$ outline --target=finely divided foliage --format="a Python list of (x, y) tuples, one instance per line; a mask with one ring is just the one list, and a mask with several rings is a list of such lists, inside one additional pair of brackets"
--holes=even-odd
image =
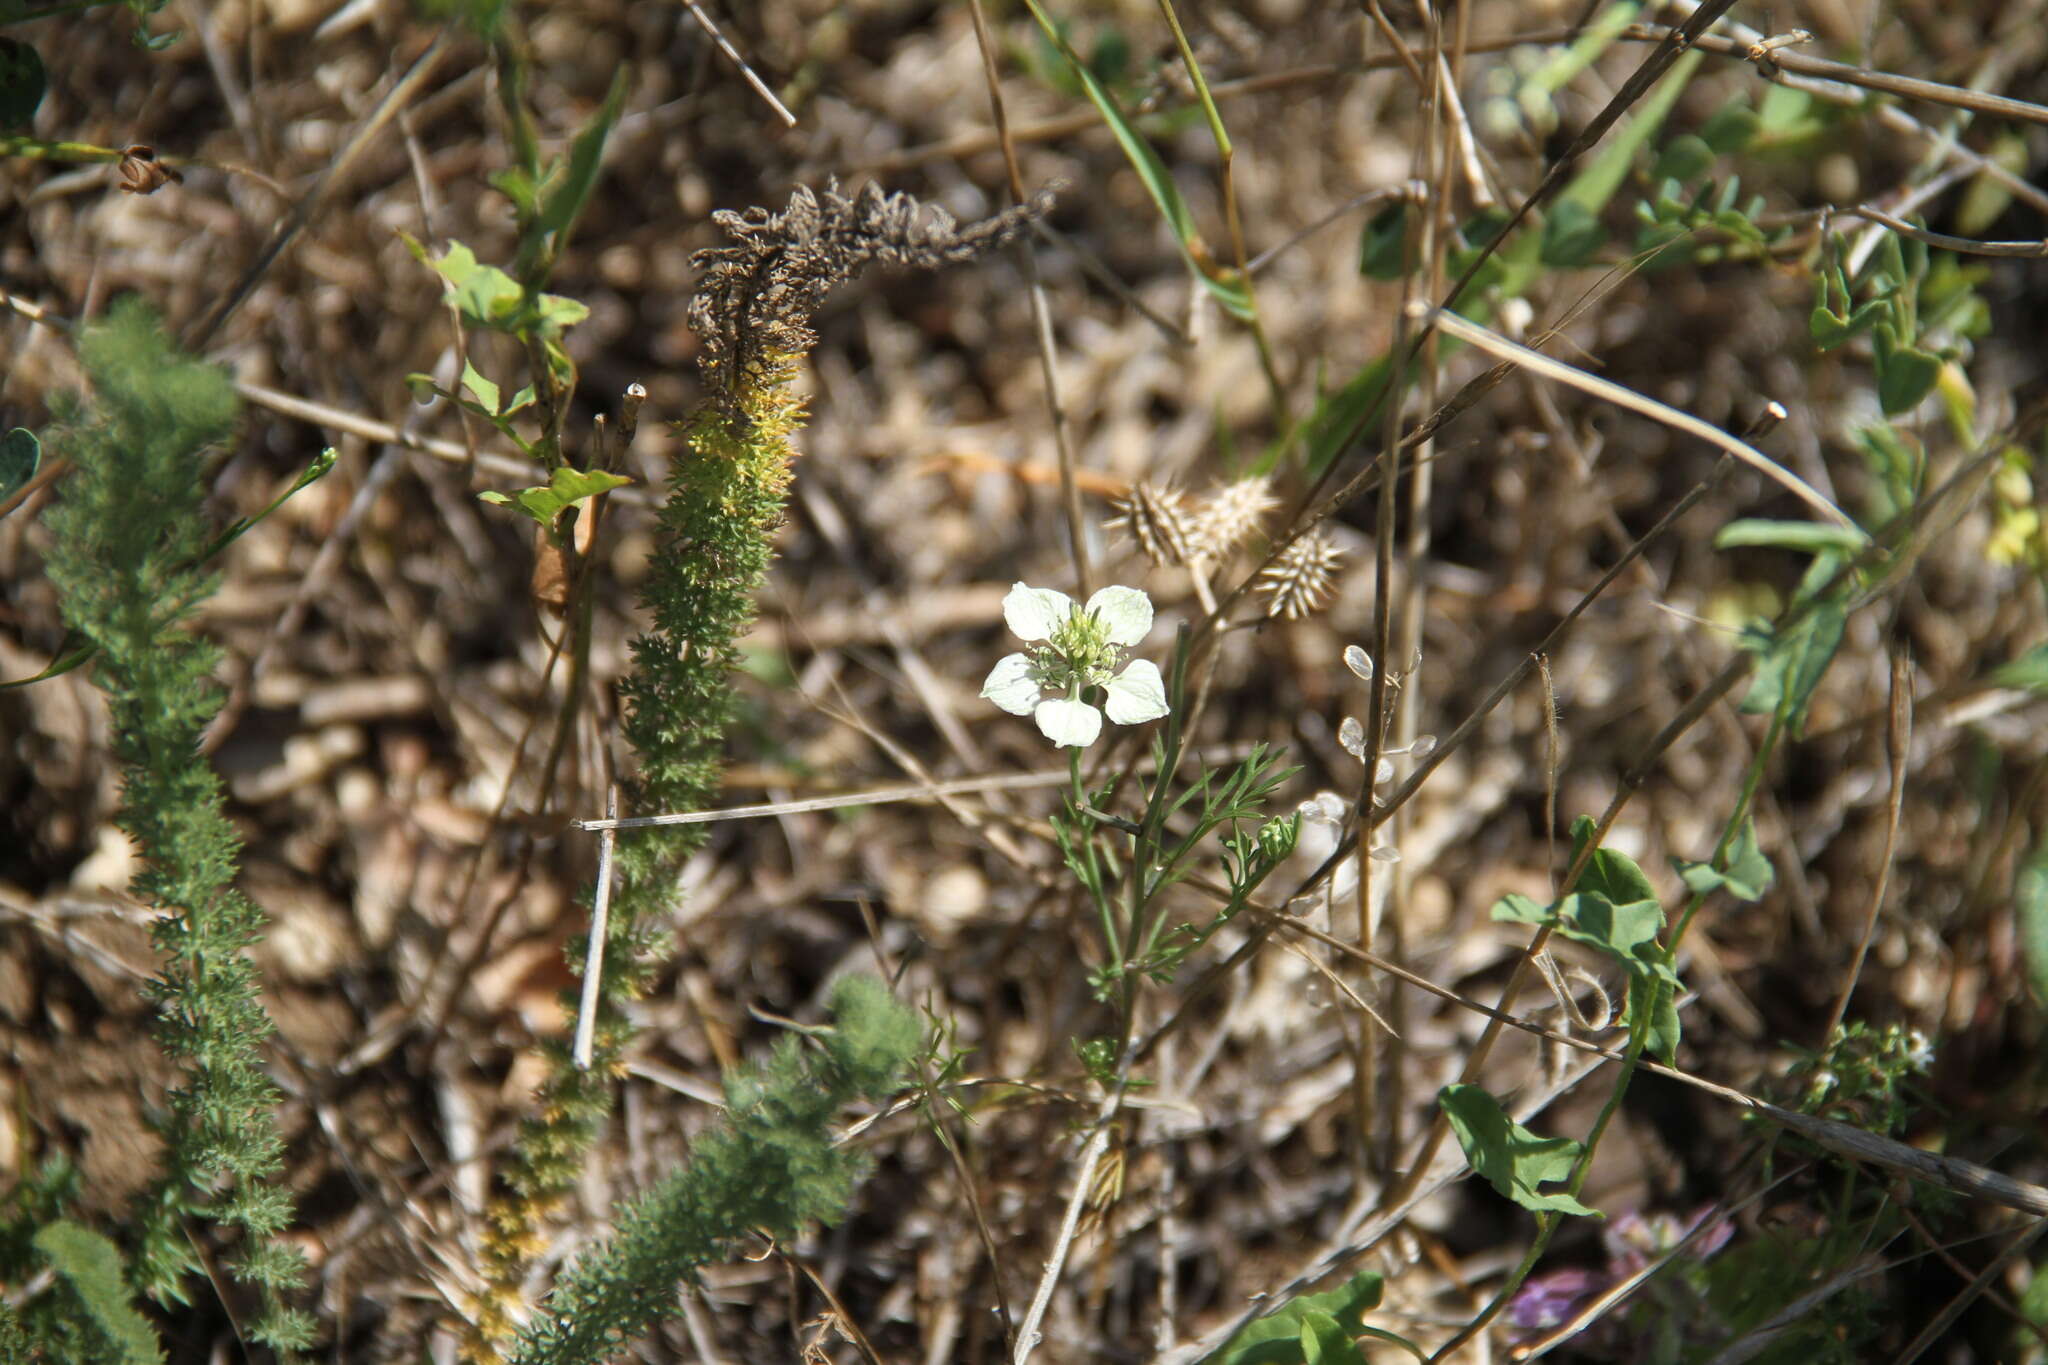
[(84, 332), (78, 351), (94, 386), (91, 403), (70, 406), (52, 440), (75, 464), (62, 504), (52, 512), (48, 569), (71, 627), (98, 648), (93, 675), (108, 697), (124, 790), (119, 819), (144, 861), (132, 888), (143, 901), (166, 912), (151, 928), (164, 965), (149, 990), (158, 1007), (157, 1041), (184, 1071), (155, 1124), (166, 1145), (166, 1170), (141, 1200), (135, 1280), (151, 1296), (177, 1303), (197, 1270), (187, 1220), (224, 1222), (245, 1234), (235, 1273), (259, 1289), (265, 1306), (250, 1328), (254, 1339), (288, 1350), (310, 1345), (313, 1322), (279, 1297), (303, 1279), (299, 1255), (274, 1238), (292, 1221), (292, 1196), (278, 1182), (282, 1147), (272, 1110), (278, 1094), (263, 1070), (261, 1048), (271, 1030), (246, 951), (262, 933), (263, 913), (233, 887), (241, 841), (224, 813), (220, 781), (199, 750), (202, 732), (221, 707), (211, 676), (220, 652), (185, 629), (184, 619), (218, 582), (198, 564), (208, 545), (202, 452), (231, 433), (240, 405), (223, 370), (180, 357), (142, 304), (123, 299), (105, 322)]

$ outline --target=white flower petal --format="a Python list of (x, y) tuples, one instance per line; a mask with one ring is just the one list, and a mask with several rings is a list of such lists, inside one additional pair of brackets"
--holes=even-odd
[(1101, 712), (1087, 703), (1058, 697), (1041, 702), (1034, 711), (1034, 718), (1042, 733), (1059, 747), (1086, 747), (1098, 737), (1101, 726)]
[(1087, 604), (1088, 612), (1098, 617), (1107, 628), (1108, 643), (1124, 646), (1136, 645), (1150, 632), (1153, 621), (1153, 607), (1147, 594), (1140, 590), (1122, 586), (1107, 586), (1093, 594)]
[(1169, 707), (1161, 675), (1156, 665), (1146, 660), (1137, 660), (1130, 663), (1121, 674), (1106, 685), (1106, 710), (1110, 719), (1119, 724), (1136, 724), (1158, 719), (1168, 713)]
[(1030, 674), (1031, 660), (1025, 653), (1013, 653), (999, 660), (989, 675), (980, 694), (1003, 710), (1015, 715), (1030, 715), (1040, 698), (1040, 687)]
[(1003, 602), (1004, 619), (1012, 632), (1029, 643), (1048, 639), (1056, 628), (1066, 622), (1072, 614), (1072, 599), (1054, 589), (1034, 589), (1018, 581), (1006, 596)]

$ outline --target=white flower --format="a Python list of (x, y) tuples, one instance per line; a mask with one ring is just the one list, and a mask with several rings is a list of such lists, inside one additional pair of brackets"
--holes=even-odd
[[(1098, 737), (1104, 712), (1117, 724), (1136, 724), (1161, 718), (1169, 710), (1161, 673), (1150, 661), (1136, 660), (1117, 671), (1124, 649), (1140, 642), (1151, 629), (1154, 609), (1144, 591), (1115, 585), (1098, 590), (1083, 608), (1055, 589), (1033, 589), (1020, 582), (1005, 597), (1002, 610), (1009, 629), (1036, 648), (1003, 657), (990, 673), (980, 694), (1011, 714), (1031, 715), (1043, 734), (1059, 747), (1086, 747)], [(1091, 687), (1103, 690), (1100, 708), (1083, 697)]]

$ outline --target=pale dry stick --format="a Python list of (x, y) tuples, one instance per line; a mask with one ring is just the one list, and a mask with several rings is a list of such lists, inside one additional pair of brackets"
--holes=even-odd
[[(461, 444), (438, 438), (421, 436), (398, 426), (256, 384), (237, 381), (236, 392), (247, 401), (292, 418), (361, 437), (366, 440), (401, 447), (450, 465), (470, 465), (521, 484), (532, 481), (536, 469), (532, 459), (500, 451), (480, 450), (474, 456)], [(613, 490), (605, 496), (618, 504), (649, 510), (654, 506), (654, 499), (644, 488), (628, 487)]]
[(857, 806), (889, 804), (897, 802), (941, 800), (947, 796), (1059, 786), (1071, 780), (1069, 772), (1064, 770), (929, 782), (840, 795), (662, 815), (571, 821), (573, 827), (588, 831), (696, 824), (771, 817)]
[[(1463, 69), (1471, 5), (1456, 5), (1456, 65), (1442, 51), (1442, 25), (1430, 6), (1436, 110), (1427, 179), (1437, 190), (1429, 199), (1436, 212), (1422, 214), (1421, 258), (1426, 271), (1425, 288), (1429, 297), (1440, 297), (1444, 286), (1445, 207), (1453, 201), (1447, 184), (1453, 138), (1475, 203), (1492, 204), (1453, 71)], [(1424, 565), (1430, 553), (1434, 463), (1434, 437), (1420, 441), (1408, 479), (1398, 630), (1390, 664), (1412, 674), (1394, 700), (1395, 745), (1411, 751), (1417, 735), (1421, 692), (1414, 662), (1420, 658), (1428, 589)], [(1403, 1141), (1401, 1118), (1407, 1106), (1404, 993), (1396, 981), (1387, 993), (1389, 1054), (1384, 1063), (1387, 1085), (1383, 1117), (1383, 1169), (1390, 1169)], [(1409, 869), (1398, 863), (1389, 869), (1388, 924), (1390, 955), (1401, 961), (1407, 954), (1406, 932), (1413, 879)], [(1439, 406), (1442, 371), (1434, 338), (1423, 344), (1423, 400), (1429, 410)], [(1396, 810), (1388, 817), (1396, 849), (1402, 847), (1403, 811)], [(1387, 432), (1396, 433), (1399, 425), (1390, 419)]]
[[(1077, 467), (1056, 363), (1050, 309), (1037, 261), (1027, 242), (1020, 242), (1017, 249), (1027, 277), (1037, 346), (1058, 461), (1079, 598), (1085, 599), (1091, 591), (1092, 571), (1076, 471)], [(970, 9), (982, 62), (998, 144), (1002, 150), (1013, 199), (1020, 204), (1029, 200), (1010, 130), (995, 55), (982, 0), (971, 0)]]
[(682, 0), (692, 16), (719, 49), (738, 69), (746, 82), (783, 122), (786, 127), (795, 127), (798, 121), (796, 117), (763, 82), (744, 58), (703, 11), (697, 0)]
[(1052, 1250), (1043, 1269), (1036, 1290), (1017, 1333), (1011, 1365), (1026, 1365), (1041, 1336), (1040, 1327), (1078, 1229), (1081, 1215), (1093, 1185), (1095, 1169), (1109, 1144), (1111, 1127), (1123, 1097), (1134, 1055), (1127, 1047), (1124, 1062), (1116, 1081), (1097, 1109), (1093, 1130), (1079, 1160), (1072, 1188)]
[[(1949, 166), (1906, 192), (1898, 206), (1899, 212), (1910, 212), (1941, 194), (1968, 175), (1967, 169), (1960, 166)], [(1881, 244), (1886, 234), (1885, 227), (1872, 219), (1870, 227), (1864, 231), (1846, 257), (1844, 268), (1849, 278), (1853, 279), (1861, 273), (1865, 264)], [(1827, 213), (1824, 209), (1822, 222), (1825, 227)]]
[(1874, 885), (1870, 893), (1864, 927), (1844, 981), (1821, 1035), (1820, 1046), (1825, 1049), (1843, 1020), (1874, 936), (1888, 887), (1896, 849), (1907, 772), (1910, 764), (1913, 715), (1911, 663), (1902, 653), (1894, 653), (1890, 664), (1890, 713), (1886, 749), (1890, 773), (1885, 832)]
[[(604, 951), (607, 936), (616, 827), (609, 825), (600, 831), (598, 861), (583, 979), (573, 1046), (573, 1061), (578, 1070), (588, 1070), (592, 1061), (595, 1017), (598, 1008)], [(608, 820), (615, 820), (618, 806), (617, 787), (608, 787), (606, 804)]]
[(1856, 216), (1881, 225), (1900, 235), (1908, 237), (1935, 248), (1963, 254), (1991, 257), (2030, 259), (2048, 258), (2048, 239), (2036, 241), (1983, 241), (1934, 232), (1907, 222), (1873, 206), (1860, 205), (1833, 211), (1839, 216)]
[[(1362, 821), (1374, 809), (1377, 772), (1387, 743), (1389, 687), (1396, 670), (1392, 657), (1396, 512), (1404, 447), (1399, 437), (1401, 403), (1387, 400), (1381, 406), (1383, 432), (1374, 536), (1375, 558), (1372, 667), (1366, 710), (1363, 772), (1349, 822)], [(1380, 1151), (1381, 1118), (1382, 1030), (1393, 1031), (1378, 1014), (1369, 1010), (1370, 1019), (1360, 1024), (1354, 1061), (1353, 1116), (1357, 1142), (1352, 1154), (1356, 1175), (1383, 1174), (1394, 1153), (1390, 1146)], [(1397, 48), (1425, 109), (1437, 109), (1441, 74), (1433, 64), (1426, 70), (1385, 16), (1380, 0), (1366, 0), (1364, 8), (1387, 40)], [(1355, 935), (1360, 948), (1376, 952), (1379, 928), (1373, 884), (1378, 868), (1361, 838), (1354, 895)], [(1415, 298), (1415, 258), (1429, 259), (1439, 213), (1421, 213), (1421, 244), (1412, 233), (1404, 235), (1403, 296)], [(1433, 158), (1441, 145), (1433, 134), (1411, 151), (1410, 171), (1413, 178), (1431, 189), (1423, 204), (1432, 211), (1441, 197)], [(1420, 355), (1406, 344), (1409, 316), (1405, 309), (1397, 314), (1388, 352), (1403, 359), (1386, 383), (1390, 394), (1405, 386), (1408, 364)], [(1440, 45), (1441, 31), (1431, 7), (1427, 12), (1432, 47)], [(1375, 990), (1363, 973), (1357, 987), (1361, 995)], [(1398, 885), (1398, 868), (1386, 873)], [(1438, 123), (1433, 118), (1427, 126), (1434, 135)], [(1398, 824), (1392, 834), (1398, 844)]]
[(1408, 315), (1500, 359), (1516, 362), (1548, 377), (1692, 435), (1721, 449), (1785, 488), (1838, 526), (1868, 540), (1856, 523), (1798, 476), (1780, 466), (1751, 445), (1694, 416), (1521, 345), (1441, 308), (1410, 306)]
[(219, 304), (182, 342), (186, 351), (201, 351), (221, 326), (237, 310), (287, 245), (297, 236), (324, 202), (328, 188), (367, 148), (376, 134), (388, 123), (433, 72), (451, 39), (452, 23), (442, 30), (357, 127), (336, 157), (323, 168), (235, 285), (223, 296)]

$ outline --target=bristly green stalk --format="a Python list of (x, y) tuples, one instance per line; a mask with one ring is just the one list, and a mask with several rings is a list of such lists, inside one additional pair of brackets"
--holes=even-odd
[(166, 913), (151, 929), (164, 964), (152, 986), (158, 1042), (184, 1075), (152, 1122), (165, 1142), (165, 1171), (141, 1198), (136, 1287), (164, 1302), (183, 1302), (185, 1278), (200, 1267), (189, 1245), (192, 1223), (219, 1222), (240, 1231), (234, 1275), (259, 1291), (263, 1308), (249, 1328), (252, 1339), (289, 1353), (312, 1344), (313, 1319), (284, 1305), (283, 1295), (303, 1283), (303, 1259), (277, 1237), (293, 1218), (293, 1197), (276, 1181), (283, 1149), (273, 1110), (279, 1095), (262, 1068), (261, 1046), (272, 1030), (246, 950), (258, 939), (265, 919), (259, 908), (233, 888), (241, 840), (224, 813), (220, 781), (200, 753), (201, 735), (222, 704), (211, 676), (220, 653), (184, 628), (183, 621), (218, 581), (198, 566), (208, 545), (201, 450), (231, 434), (240, 405), (225, 371), (179, 355), (145, 305), (123, 299), (105, 322), (82, 333), (78, 352), (93, 384), (93, 402), (64, 411), (52, 442), (74, 461), (62, 504), (47, 517), (54, 538), (46, 565), (70, 626), (97, 646), (94, 677), (107, 696), (124, 794), (118, 819), (143, 861), (132, 891)]
[[(784, 514), (803, 405), (789, 390), (798, 364), (815, 340), (807, 320), (830, 289), (872, 262), (931, 267), (970, 258), (1013, 239), (1048, 204), (1045, 199), (962, 229), (942, 212), (870, 185), (854, 198), (799, 189), (785, 211), (716, 214), (735, 244), (698, 253), (701, 283), (690, 312), (712, 397), (686, 422), (641, 599), (654, 628), (633, 642), (634, 669), (620, 687), (627, 706), (623, 729), (639, 759), (631, 806), (640, 813), (705, 809), (718, 794), (725, 734), (735, 708), (731, 679), (773, 552), (772, 537)], [(544, 1245), (541, 1222), (573, 1186), (609, 1112), (612, 1086), (632, 1031), (624, 1006), (646, 989), (665, 953), (681, 863), (704, 839), (699, 828), (638, 831), (620, 838), (591, 1067), (578, 1070), (560, 1041), (548, 1047), (551, 1071), (505, 1176), (510, 1195), (494, 1205), (486, 1254), (489, 1292), (477, 1307), (469, 1347), (473, 1360), (494, 1361), (517, 1326), (525, 1267)], [(706, 1236), (725, 1239), (746, 1230), (744, 1221)], [(580, 969), (585, 945), (569, 948)]]
[(831, 1124), (839, 1108), (857, 1098), (879, 1101), (898, 1083), (920, 1041), (920, 1022), (873, 977), (853, 976), (838, 981), (832, 996), (833, 1027), (813, 1030), (808, 1044), (786, 1034), (767, 1063), (727, 1076), (727, 1118), (722, 1125), (692, 1142), (689, 1161), (619, 1213), (611, 1239), (588, 1250), (558, 1282), (542, 1316), (522, 1333), (514, 1358), (518, 1365), (586, 1365), (613, 1358), (619, 1348), (677, 1309), (677, 1281), (728, 1253), (733, 1240), (758, 1232), (779, 1240), (796, 1236), (809, 1221), (837, 1222), (868, 1162), (860, 1148), (835, 1144)]

